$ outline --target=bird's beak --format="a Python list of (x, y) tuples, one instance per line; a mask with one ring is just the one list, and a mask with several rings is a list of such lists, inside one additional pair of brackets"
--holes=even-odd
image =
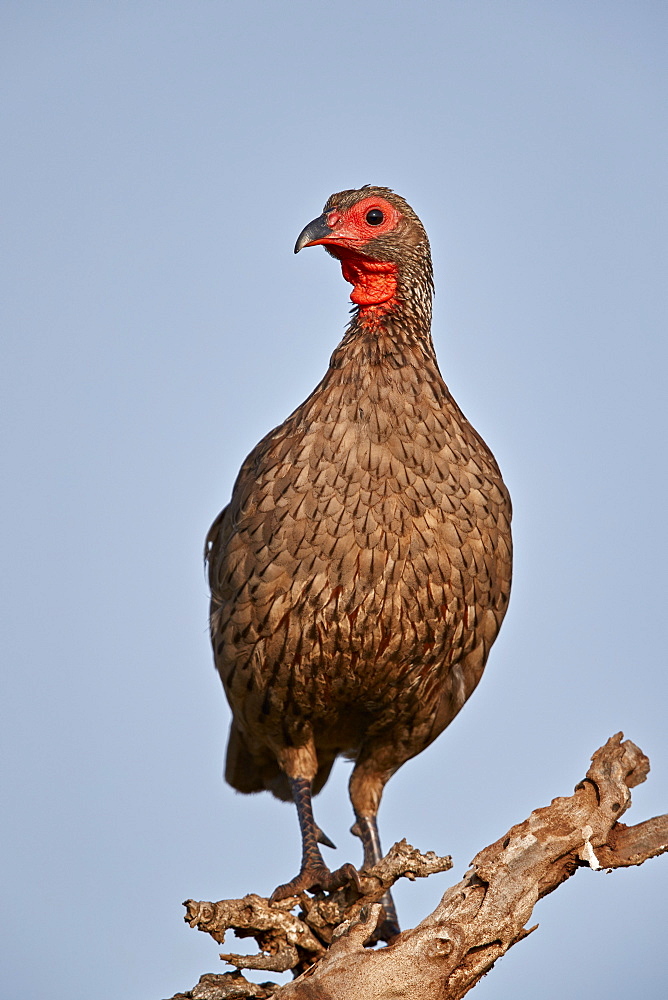
[(294, 250), (295, 254), (307, 246), (317, 245), (332, 235), (333, 231), (327, 222), (327, 217), (329, 213), (323, 213), (321, 216), (311, 222), (304, 228), (296, 242)]

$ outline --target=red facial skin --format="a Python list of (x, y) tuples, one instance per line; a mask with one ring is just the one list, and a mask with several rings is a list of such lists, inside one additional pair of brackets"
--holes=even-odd
[[(341, 262), (343, 277), (354, 286), (350, 299), (360, 307), (360, 320), (366, 325), (373, 325), (385, 313), (391, 309), (397, 288), (397, 268), (394, 263), (375, 261), (364, 255), (363, 248), (371, 240), (394, 229), (402, 217), (397, 209), (383, 198), (372, 196), (362, 200), (344, 212), (333, 210), (327, 214), (327, 223), (334, 232), (330, 235), (313, 241), (307, 245), (325, 245)], [(366, 213), (375, 208), (383, 211), (384, 219), (380, 225), (373, 226), (366, 222)]]

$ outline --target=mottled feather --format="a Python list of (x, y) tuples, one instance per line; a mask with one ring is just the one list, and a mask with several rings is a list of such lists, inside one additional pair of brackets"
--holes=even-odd
[(404, 200), (382, 187), (332, 195), (325, 209), (342, 212), (376, 192), (401, 213), (398, 228), (364, 247), (371, 260), (393, 261), (397, 268), (397, 294), (388, 307), (357, 308), (321, 382), (304, 403), (255, 447), (242, 466), (230, 502), (209, 531), (207, 546), (211, 591), (211, 635), (217, 664), (233, 714), (226, 777), (242, 793), (266, 788), (286, 799), (300, 748), (312, 748), (317, 763), (309, 765), (316, 792), (324, 782), (337, 754), (357, 760), (357, 777), (350, 786), (357, 815), (376, 809), (385, 782), (403, 763), (424, 749), (452, 720), (477, 685), (508, 605), (511, 575), (510, 500), (493, 455), (456, 405), (439, 371), (430, 334), (432, 282), (428, 240), (420, 222)]

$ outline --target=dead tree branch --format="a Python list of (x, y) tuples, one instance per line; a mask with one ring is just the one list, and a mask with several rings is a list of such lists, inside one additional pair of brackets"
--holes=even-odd
[[(556, 798), (477, 855), (461, 882), (447, 890), (436, 909), (414, 929), (405, 931), (387, 948), (366, 949), (376, 927), (382, 894), (400, 877), (420, 877), (451, 868), (450, 859), (420, 854), (404, 842), (395, 845), (384, 860), (371, 871), (362, 873), (361, 896), (354, 887), (273, 903), (257, 895), (214, 903), (187, 901), (187, 920), (222, 944), (226, 930), (234, 929), (238, 936), (254, 936), (262, 952), (258, 956), (221, 955), (238, 969), (292, 970), (299, 976), (286, 986), (250, 984), (239, 972), (204, 976), (193, 990), (177, 997), (208, 1000), (236, 997), (283, 1000), (370, 1000), (391, 996), (425, 1000), (438, 997), (453, 1000), (463, 997), (510, 947), (536, 929), (526, 927), (536, 903), (585, 865), (597, 871), (637, 865), (668, 850), (668, 814), (628, 827), (618, 821), (631, 805), (630, 789), (647, 778), (650, 760), (619, 732), (594, 754), (589, 770), (571, 796)], [(290, 911), (299, 903), (302, 907), (297, 917)]]

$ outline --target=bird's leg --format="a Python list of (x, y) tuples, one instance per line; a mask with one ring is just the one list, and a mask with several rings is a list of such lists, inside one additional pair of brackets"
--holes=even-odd
[[(356, 822), (351, 829), (352, 833), (361, 839), (364, 852), (364, 869), (370, 869), (383, 858), (376, 818), (376, 816), (365, 816), (357, 815)], [(388, 942), (400, 933), (400, 929), (395, 905), (390, 890), (383, 895), (380, 901), (384, 911), (384, 917), (376, 930), (375, 939), (384, 940)]]
[(382, 852), (376, 819), (375, 817), (359, 816), (356, 817), (356, 822), (351, 829), (351, 833), (359, 837), (362, 841), (364, 853), (364, 868), (368, 870), (376, 864), (382, 859)]
[(296, 895), (303, 891), (318, 888), (331, 891), (353, 881), (359, 889), (359, 875), (353, 865), (348, 863), (332, 873), (325, 863), (318, 846), (318, 842), (332, 844), (315, 823), (312, 810), (311, 781), (304, 777), (289, 778), (293, 799), (296, 805), (302, 838), (302, 861), (300, 873), (291, 881), (276, 888), (271, 897), (272, 902)]
[[(349, 791), (356, 819), (351, 832), (362, 840), (364, 855), (364, 868), (369, 869), (382, 860), (382, 851), (376, 818), (384, 786), (394, 769), (390, 760), (386, 766), (379, 765), (369, 754), (360, 755), (350, 778)], [(388, 890), (380, 900), (384, 911), (384, 915), (375, 932), (374, 940), (384, 940), (389, 943), (400, 933), (400, 929), (396, 910), (391, 893)]]

